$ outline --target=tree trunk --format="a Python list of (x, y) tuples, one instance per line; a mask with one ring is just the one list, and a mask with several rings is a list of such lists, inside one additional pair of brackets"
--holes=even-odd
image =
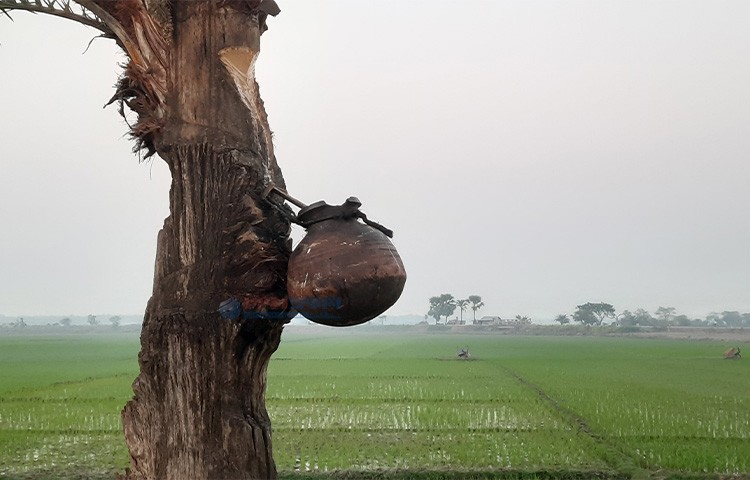
[[(168, 53), (166, 119), (153, 140), (158, 153), (171, 169), (170, 214), (159, 234), (153, 293), (148, 305), (141, 337), (140, 373), (133, 386), (135, 396), (123, 410), (123, 424), (131, 458), (128, 479), (228, 479), (275, 478), (276, 471), (272, 456), (270, 422), (265, 407), (266, 367), (276, 348), (289, 310), (286, 298), (286, 267), (290, 250), (288, 222), (263, 201), (260, 194), (268, 184), (285, 186), (274, 157), (270, 131), (252, 70), (259, 47), (260, 29), (258, 15), (225, 6), (230, 2), (189, 1), (172, 3), (172, 51)], [(222, 301), (235, 297), (243, 303), (244, 315), (235, 320), (222, 318), (217, 310)]]

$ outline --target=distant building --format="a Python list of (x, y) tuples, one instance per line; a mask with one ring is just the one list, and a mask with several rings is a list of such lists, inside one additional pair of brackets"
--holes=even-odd
[(484, 316), (476, 321), (476, 325), (506, 325), (509, 323), (498, 316)]

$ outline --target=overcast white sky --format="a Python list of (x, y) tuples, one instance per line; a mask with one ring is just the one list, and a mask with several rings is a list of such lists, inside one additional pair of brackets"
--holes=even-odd
[[(427, 312), (429, 296), (447, 292), (459, 297), (479, 293), (487, 303), (481, 313), (549, 319), (587, 301), (607, 301), (620, 310), (673, 305), (681, 313), (698, 316), (721, 310), (750, 311), (750, 136), (750, 1), (590, 0), (586, 1), (278, 0), (283, 13), (269, 20), (256, 73), (275, 136), (276, 153), (292, 194), (303, 200), (339, 203), (351, 194), (359, 197), (369, 217), (392, 228), (409, 276), (404, 294), (388, 315)], [(101, 109), (112, 94), (122, 58), (112, 41), (98, 40), (82, 55), (95, 31), (65, 20), (17, 12), (0, 23), (0, 315), (140, 313), (151, 291), (156, 236), (167, 211), (168, 173), (161, 160), (139, 166), (115, 108)]]

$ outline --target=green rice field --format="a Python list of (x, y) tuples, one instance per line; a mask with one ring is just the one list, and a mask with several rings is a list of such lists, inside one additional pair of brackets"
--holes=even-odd
[[(750, 478), (750, 365), (747, 360), (722, 360), (727, 344), (719, 341), (664, 340), (584, 336), (566, 337), (427, 334), (338, 334), (322, 329), (316, 335), (286, 333), (269, 367), (267, 405), (274, 427), (274, 457), (282, 477), (295, 478), (575, 478)], [(0, 336), (0, 478), (110, 478), (127, 467), (128, 459), (118, 414), (130, 396), (130, 385), (137, 372), (138, 338), (122, 334), (82, 336)], [(457, 360), (457, 349), (469, 346), (471, 359)]]

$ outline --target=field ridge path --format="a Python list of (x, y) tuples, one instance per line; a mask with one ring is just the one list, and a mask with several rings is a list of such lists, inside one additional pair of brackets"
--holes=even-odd
[(572, 425), (588, 436), (597, 444), (604, 448), (607, 454), (613, 454), (617, 461), (613, 461), (610, 455), (602, 455), (601, 459), (611, 468), (617, 472), (629, 475), (631, 479), (638, 480), (652, 478), (649, 470), (644, 469), (638, 465), (634, 458), (627, 454), (618, 443), (594, 431), (585, 419), (574, 411), (550, 395), (542, 388), (521, 375), (509, 367), (501, 366), (504, 371), (522, 385), (536, 393), (539, 398)]

